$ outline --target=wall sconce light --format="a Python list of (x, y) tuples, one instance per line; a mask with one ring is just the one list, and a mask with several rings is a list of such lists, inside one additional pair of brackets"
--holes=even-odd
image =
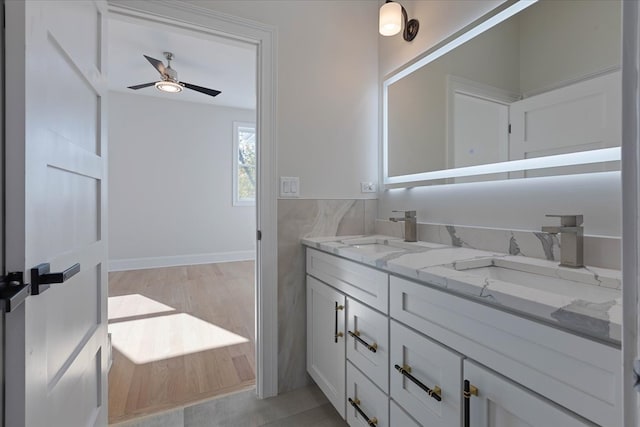
[(403, 23), (404, 25), (403, 39), (407, 41), (412, 41), (417, 35), (419, 28), (419, 22), (415, 19), (408, 20), (407, 13), (404, 7), (398, 3), (391, 0), (387, 0), (385, 4), (380, 7), (379, 14), (379, 31), (382, 36), (392, 36), (397, 34), (401, 31)]

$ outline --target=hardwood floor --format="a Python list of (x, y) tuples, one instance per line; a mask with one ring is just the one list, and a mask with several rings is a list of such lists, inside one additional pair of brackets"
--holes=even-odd
[(253, 387), (255, 383), (255, 347), (254, 324), (255, 314), (254, 261), (237, 262), (116, 272), (109, 274), (109, 330), (112, 334), (113, 362), (109, 375), (109, 423), (116, 423), (157, 412), (185, 406), (218, 396)]

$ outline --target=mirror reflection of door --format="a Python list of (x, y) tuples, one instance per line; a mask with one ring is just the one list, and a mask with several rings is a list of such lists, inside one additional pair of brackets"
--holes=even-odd
[[(509, 109), (508, 105), (489, 99), (477, 97), (462, 93), (456, 93), (454, 97), (453, 146), (452, 167), (456, 168), (470, 166), (493, 163), (508, 160), (508, 135)], [(478, 177), (461, 177), (455, 178), (455, 182), (461, 182), (485, 180), (508, 179), (507, 173), (485, 175)]]
[[(509, 160), (509, 105), (520, 98), (518, 94), (499, 88), (451, 75), (447, 75), (447, 168), (457, 168), (495, 163)], [(458, 177), (453, 179), (454, 183), (507, 179), (508, 173), (496, 173), (470, 177)]]
[[(619, 71), (613, 71), (538, 94), (513, 103), (510, 107), (511, 126), (509, 160), (529, 159), (547, 156), (600, 149), (618, 146), (621, 140), (621, 76)], [(546, 176), (619, 170), (619, 161), (592, 164), (568, 166), (510, 173), (512, 178)]]

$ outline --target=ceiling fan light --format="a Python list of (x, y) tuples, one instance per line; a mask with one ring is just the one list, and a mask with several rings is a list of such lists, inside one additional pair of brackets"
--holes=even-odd
[(155, 83), (155, 87), (159, 90), (163, 92), (172, 93), (178, 93), (182, 91), (182, 86), (179, 84), (175, 82), (169, 81), (160, 81)]

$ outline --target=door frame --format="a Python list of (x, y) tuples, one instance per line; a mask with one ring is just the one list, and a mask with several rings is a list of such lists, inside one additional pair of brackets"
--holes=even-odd
[(256, 228), (261, 231), (261, 240), (257, 242), (256, 253), (256, 392), (259, 399), (277, 395), (278, 389), (277, 250), (277, 221), (276, 116), (276, 28), (271, 26), (182, 2), (131, 0), (108, 0), (109, 12), (178, 27), (189, 29), (253, 44), (257, 50), (257, 113), (256, 118), (258, 178), (256, 204)]
[(640, 329), (639, 323), (640, 267), (640, 252), (639, 248), (640, 232), (640, 199), (638, 193), (640, 189), (640, 104), (640, 76), (638, 75), (640, 59), (640, 8), (637, 1), (623, 1), (622, 92), (622, 225), (623, 325), (622, 353), (623, 377), (623, 409), (624, 425), (636, 425), (640, 418), (638, 394), (634, 389), (633, 362), (640, 353), (638, 333)]

